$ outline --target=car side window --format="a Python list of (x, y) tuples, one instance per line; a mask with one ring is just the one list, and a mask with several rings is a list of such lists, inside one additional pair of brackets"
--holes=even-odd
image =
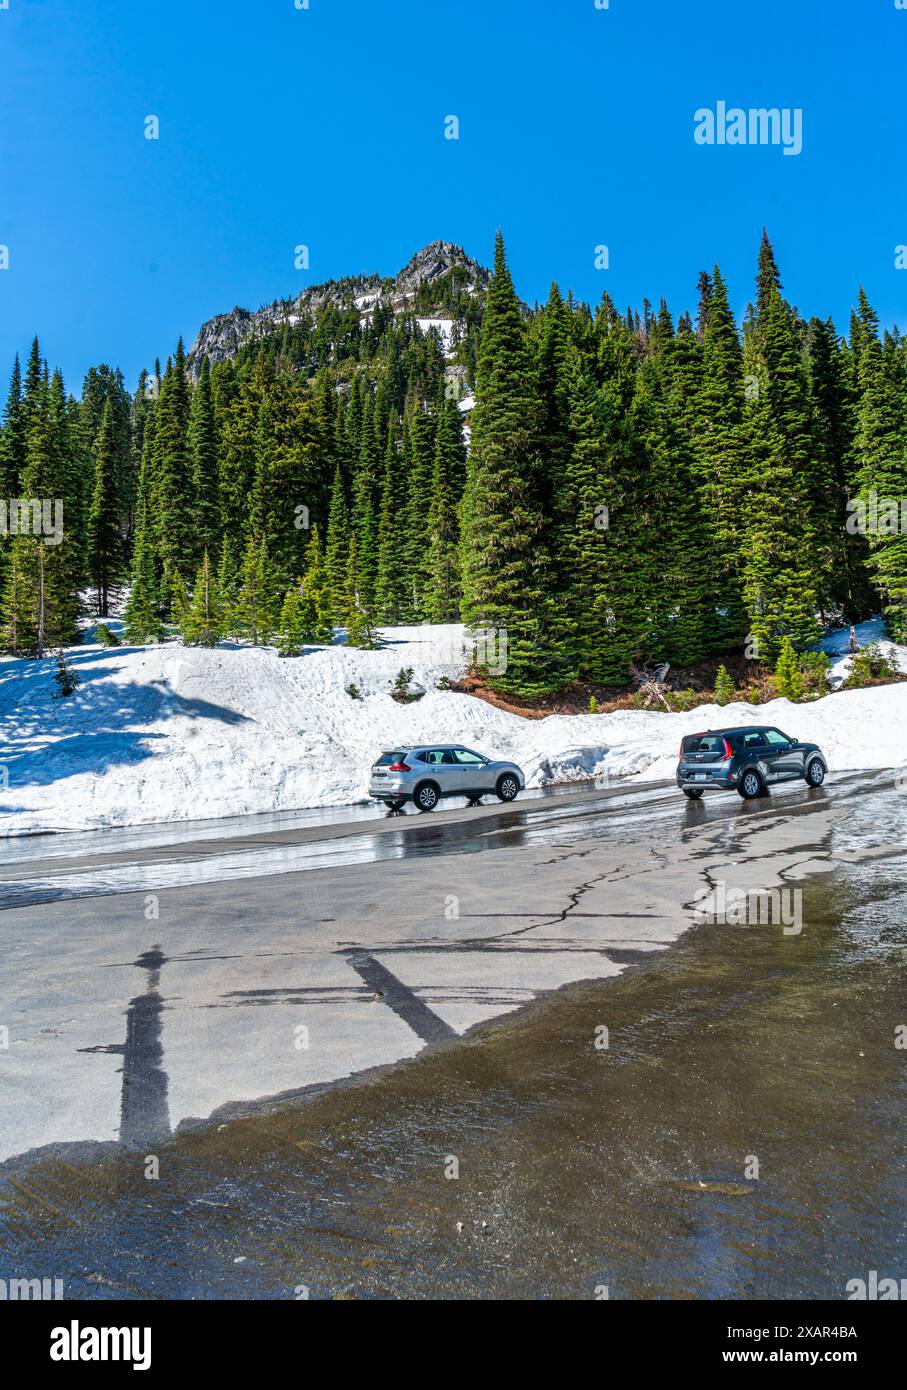
[(766, 733), (766, 738), (768, 743), (773, 746), (789, 746), (790, 740), (776, 729), (769, 729)]
[(442, 750), (428, 750), (422, 755), (421, 760), (430, 765), (440, 765), (444, 760), (444, 755)]
[(484, 760), (478, 755), (467, 750), (459, 749), (454, 751), (455, 760), (460, 764), (472, 767), (484, 765)]
[(744, 738), (744, 748), (755, 748), (763, 746), (765, 741), (762, 735), (758, 733), (747, 734)]

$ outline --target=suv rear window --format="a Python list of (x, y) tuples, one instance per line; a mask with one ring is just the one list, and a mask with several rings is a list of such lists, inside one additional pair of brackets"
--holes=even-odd
[(724, 752), (724, 736), (719, 734), (699, 734), (684, 737), (683, 748), (684, 753), (699, 753)]
[(401, 761), (403, 757), (402, 752), (396, 751), (382, 753), (376, 762), (375, 766), (389, 766), (397, 763)]

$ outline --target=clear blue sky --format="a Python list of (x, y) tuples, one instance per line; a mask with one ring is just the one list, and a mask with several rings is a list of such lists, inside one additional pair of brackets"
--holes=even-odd
[[(190, 341), (201, 321), (238, 303), (250, 309), (322, 280), (358, 271), (392, 274), (429, 239), (452, 239), (487, 263), (496, 226), (504, 230), (517, 289), (526, 300), (545, 297), (551, 279), (596, 303), (606, 287), (620, 306), (665, 294), (673, 311), (694, 307), (696, 273), (718, 260), (740, 310), (749, 301), (760, 228), (766, 222), (779, 256), (786, 292), (804, 313), (832, 314), (843, 327), (861, 280), (886, 323), (906, 324), (907, 272), (894, 270), (894, 246), (907, 242), (907, 13), (885, 0), (613, 0), (607, 12), (584, 0), (314, 0), (307, 11), (277, 0), (10, 0), (0, 12), (0, 242), (10, 247), (10, 270), (0, 272), (0, 392), (13, 355), (37, 331), (48, 356), (77, 391), (86, 367), (103, 360), (121, 366), (131, 386), (141, 366), (169, 353), (181, 332)], [(777, 147), (702, 148), (693, 141), (693, 112), (723, 99), (730, 105), (803, 108), (804, 151), (790, 158)], [(455, 113), (462, 123), (459, 142), (443, 139), (444, 117)], [(592, 251), (599, 242), (610, 247), (610, 270), (595, 271)], [(310, 246), (311, 270), (293, 269), (295, 244)], [(160, 140), (144, 139), (145, 116), (160, 119)]]

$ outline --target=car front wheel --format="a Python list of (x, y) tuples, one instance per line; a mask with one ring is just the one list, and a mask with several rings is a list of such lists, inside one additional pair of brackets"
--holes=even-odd
[(753, 771), (747, 771), (742, 777), (738, 787), (739, 794), (745, 799), (754, 799), (764, 794), (764, 784), (759, 774)]
[(415, 794), (415, 803), (420, 811), (429, 812), (435, 809), (439, 800), (439, 793), (437, 787), (431, 783), (424, 783), (417, 790)]
[(498, 780), (496, 787), (496, 793), (499, 799), (504, 802), (509, 802), (514, 800), (518, 794), (519, 790), (519, 786), (515, 777), (511, 774), (504, 774)]

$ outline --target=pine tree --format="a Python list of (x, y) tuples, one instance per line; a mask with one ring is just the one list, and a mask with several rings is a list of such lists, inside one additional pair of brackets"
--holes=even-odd
[(56, 663), (53, 678), (57, 688), (54, 698), (60, 699), (65, 698), (72, 694), (81, 683), (80, 675), (67, 661), (65, 652), (62, 648), (57, 652)]
[(19, 357), (16, 353), (14, 361), (0, 435), (0, 489), (4, 498), (17, 498), (19, 494), (19, 478), (24, 464), (27, 441), (25, 415), (22, 398), (22, 381)]
[(163, 378), (156, 410), (154, 437), (154, 530), (156, 549), (163, 567), (164, 577), (162, 596), (169, 609), (173, 600), (173, 575), (193, 572), (198, 552), (198, 538), (196, 525), (197, 503), (192, 484), (192, 460), (188, 438), (190, 403), (185, 352), (180, 338), (173, 360), (168, 362)]
[(397, 419), (393, 416), (389, 422), (380, 500), (378, 531), (378, 552), (375, 594), (375, 609), (378, 622), (391, 625), (400, 623), (407, 596), (406, 570), (402, 560), (401, 529), (405, 524), (405, 484), (403, 476), (403, 455), (397, 436)]
[(635, 642), (624, 643), (615, 633), (616, 609), (620, 607), (620, 554), (609, 533), (610, 510), (616, 506), (617, 486), (608, 466), (615, 456), (605, 442), (605, 407), (577, 352), (570, 355), (568, 378), (571, 449), (561, 484), (560, 509), (562, 520), (560, 551), (563, 569), (568, 577), (566, 609), (573, 646), (572, 669), (596, 681), (624, 680)]
[(848, 352), (839, 339), (832, 321), (814, 319), (810, 322), (807, 339), (807, 365), (817, 448), (827, 471), (827, 503), (832, 517), (830, 575), (830, 602), (846, 623), (853, 621), (874, 606), (867, 566), (869, 550), (865, 537), (848, 529), (848, 501), (857, 495), (857, 469), (854, 456), (856, 421), (854, 375)]
[(30, 636), (31, 627), (24, 601), (26, 583), (22, 571), (22, 552), (14, 545), (10, 551), (4, 575), (2, 602), (2, 624), (0, 628), (0, 642), (3, 648), (14, 656), (22, 655)]
[(303, 598), (298, 586), (287, 591), (282, 604), (278, 627), (279, 634), (278, 655), (282, 657), (300, 657), (305, 638), (305, 624), (303, 610)]
[(131, 402), (121, 371), (104, 364), (89, 369), (83, 382), (81, 400), (75, 413), (75, 434), (80, 442), (80, 452), (84, 474), (84, 506), (87, 524), (94, 484), (97, 441), (106, 408), (111, 410), (111, 434), (108, 449), (112, 456), (110, 467), (112, 504), (121, 536), (131, 535), (138, 476), (133, 451)]
[(409, 399), (407, 414), (407, 430), (405, 435), (407, 486), (405, 531), (400, 548), (406, 581), (404, 616), (408, 622), (420, 622), (426, 618), (426, 593), (429, 585), (431, 540), (429, 520), (432, 496), (435, 442), (435, 417), (420, 397), (415, 395)]
[(196, 542), (202, 553), (216, 554), (220, 547), (221, 527), (218, 464), (218, 440), (212, 393), (209, 361), (206, 356), (202, 362), (198, 381), (192, 396), (188, 434), (191, 457), (191, 471), (192, 489), (196, 502)]
[(423, 597), (424, 613), (429, 622), (444, 623), (455, 621), (459, 615), (459, 537), (457, 501), (465, 468), (465, 451), (462, 444), (460, 412), (456, 402), (441, 398), (439, 404), (431, 498), (428, 515), (429, 541), (427, 582)]
[(369, 394), (366, 398), (360, 432), (360, 444), (358, 462), (353, 488), (353, 500), (351, 524), (356, 536), (358, 561), (357, 588), (363, 603), (370, 608), (374, 606), (375, 589), (377, 577), (379, 538), (379, 448), (375, 433), (375, 404)]
[(332, 616), (334, 605), (330, 591), (327, 570), (322, 551), (317, 523), (312, 529), (306, 556), (307, 566), (302, 586), (301, 622), (304, 639), (329, 646), (333, 640), (333, 625)]
[(798, 703), (803, 697), (803, 678), (797, 653), (791, 640), (785, 637), (781, 645), (780, 652), (775, 670), (775, 684), (779, 696)]
[(163, 635), (161, 615), (160, 570), (154, 540), (154, 529), (152, 523), (155, 414), (151, 412), (144, 424), (143, 437), (143, 458), (138, 490), (134, 542), (130, 576), (130, 590), (124, 614), (124, 632), (128, 642), (139, 645), (159, 642)]
[(350, 545), (350, 531), (344, 485), (338, 463), (334, 477), (328, 523), (325, 563), (327, 580), (326, 587), (331, 607), (330, 613), (331, 621), (335, 624), (345, 623), (349, 608), (348, 566)]
[(517, 300), (506, 263), (503, 240), (499, 233), (496, 242), (494, 275), (488, 292), (479, 361), (464, 521), (464, 613), (471, 627), (507, 635), (507, 670), (492, 679), (497, 688), (528, 696), (559, 688), (569, 670), (569, 652), (561, 609), (552, 590), (554, 518), (544, 516), (537, 406), (533, 395), (531, 366)]
[(346, 642), (349, 647), (372, 649), (375, 645), (375, 635), (372, 615), (357, 589), (357, 577), (359, 573), (358, 543), (354, 532), (350, 538), (347, 569), (346, 588), (348, 596), (348, 606), (345, 621), (347, 632)]
[[(42, 388), (42, 395), (31, 415), (25, 464), (20, 481), (22, 497), (33, 500), (30, 530), (14, 538), (11, 558), (16, 576), (14, 588), (8, 591), (10, 598), (15, 594), (16, 612), (6, 611), (4, 627), (16, 635), (17, 649), (43, 656), (49, 645), (60, 647), (81, 641), (77, 620), (80, 612), (79, 590), (84, 570), (83, 554), (84, 534), (74, 528), (74, 442), (62, 379), (57, 372)], [(59, 503), (63, 503), (62, 532), (46, 535), (46, 509), (59, 520)]]
[(119, 513), (116, 483), (117, 456), (114, 436), (112, 407), (109, 400), (105, 406), (94, 452), (94, 484), (89, 519), (88, 561), (92, 584), (96, 591), (98, 616), (108, 618), (111, 593), (122, 578), (123, 550), (118, 517)]
[(774, 252), (765, 227), (763, 226), (758, 261), (756, 311), (757, 323), (761, 326), (766, 320), (772, 299), (777, 295), (780, 299), (780, 292), (783, 287)]
[(279, 594), (276, 588), (266, 541), (253, 538), (248, 543), (242, 566), (242, 581), (232, 612), (232, 628), (254, 645), (267, 645), (277, 625), (279, 614)]
[(211, 570), (208, 552), (206, 550), (195, 581), (192, 597), (187, 606), (180, 627), (181, 637), (185, 645), (212, 647), (216, 645), (223, 633), (224, 618), (223, 607), (216, 577)]
[(715, 703), (723, 708), (733, 699), (735, 689), (734, 684), (724, 664), (720, 664), (716, 674), (714, 693)]
[(891, 501), (898, 507), (907, 495), (907, 459), (897, 389), (886, 367), (878, 332), (878, 319), (865, 294), (860, 290), (859, 318), (862, 340), (858, 363), (859, 401), (857, 446), (860, 459), (860, 499), (865, 509), (871, 573), (883, 596), (883, 610), (895, 641), (907, 640), (907, 536), (901, 529), (875, 523), (874, 516)]
[(739, 638), (745, 627), (746, 615), (742, 600), (741, 559), (738, 526), (748, 465), (748, 442), (744, 424), (744, 386), (743, 357), (738, 331), (729, 306), (726, 286), (717, 265), (707, 280), (707, 298), (700, 311), (700, 330), (702, 334), (702, 385), (696, 403), (693, 429), (694, 463), (700, 487), (703, 516), (712, 532), (710, 537), (712, 592), (710, 597), (711, 633), (713, 650)]

